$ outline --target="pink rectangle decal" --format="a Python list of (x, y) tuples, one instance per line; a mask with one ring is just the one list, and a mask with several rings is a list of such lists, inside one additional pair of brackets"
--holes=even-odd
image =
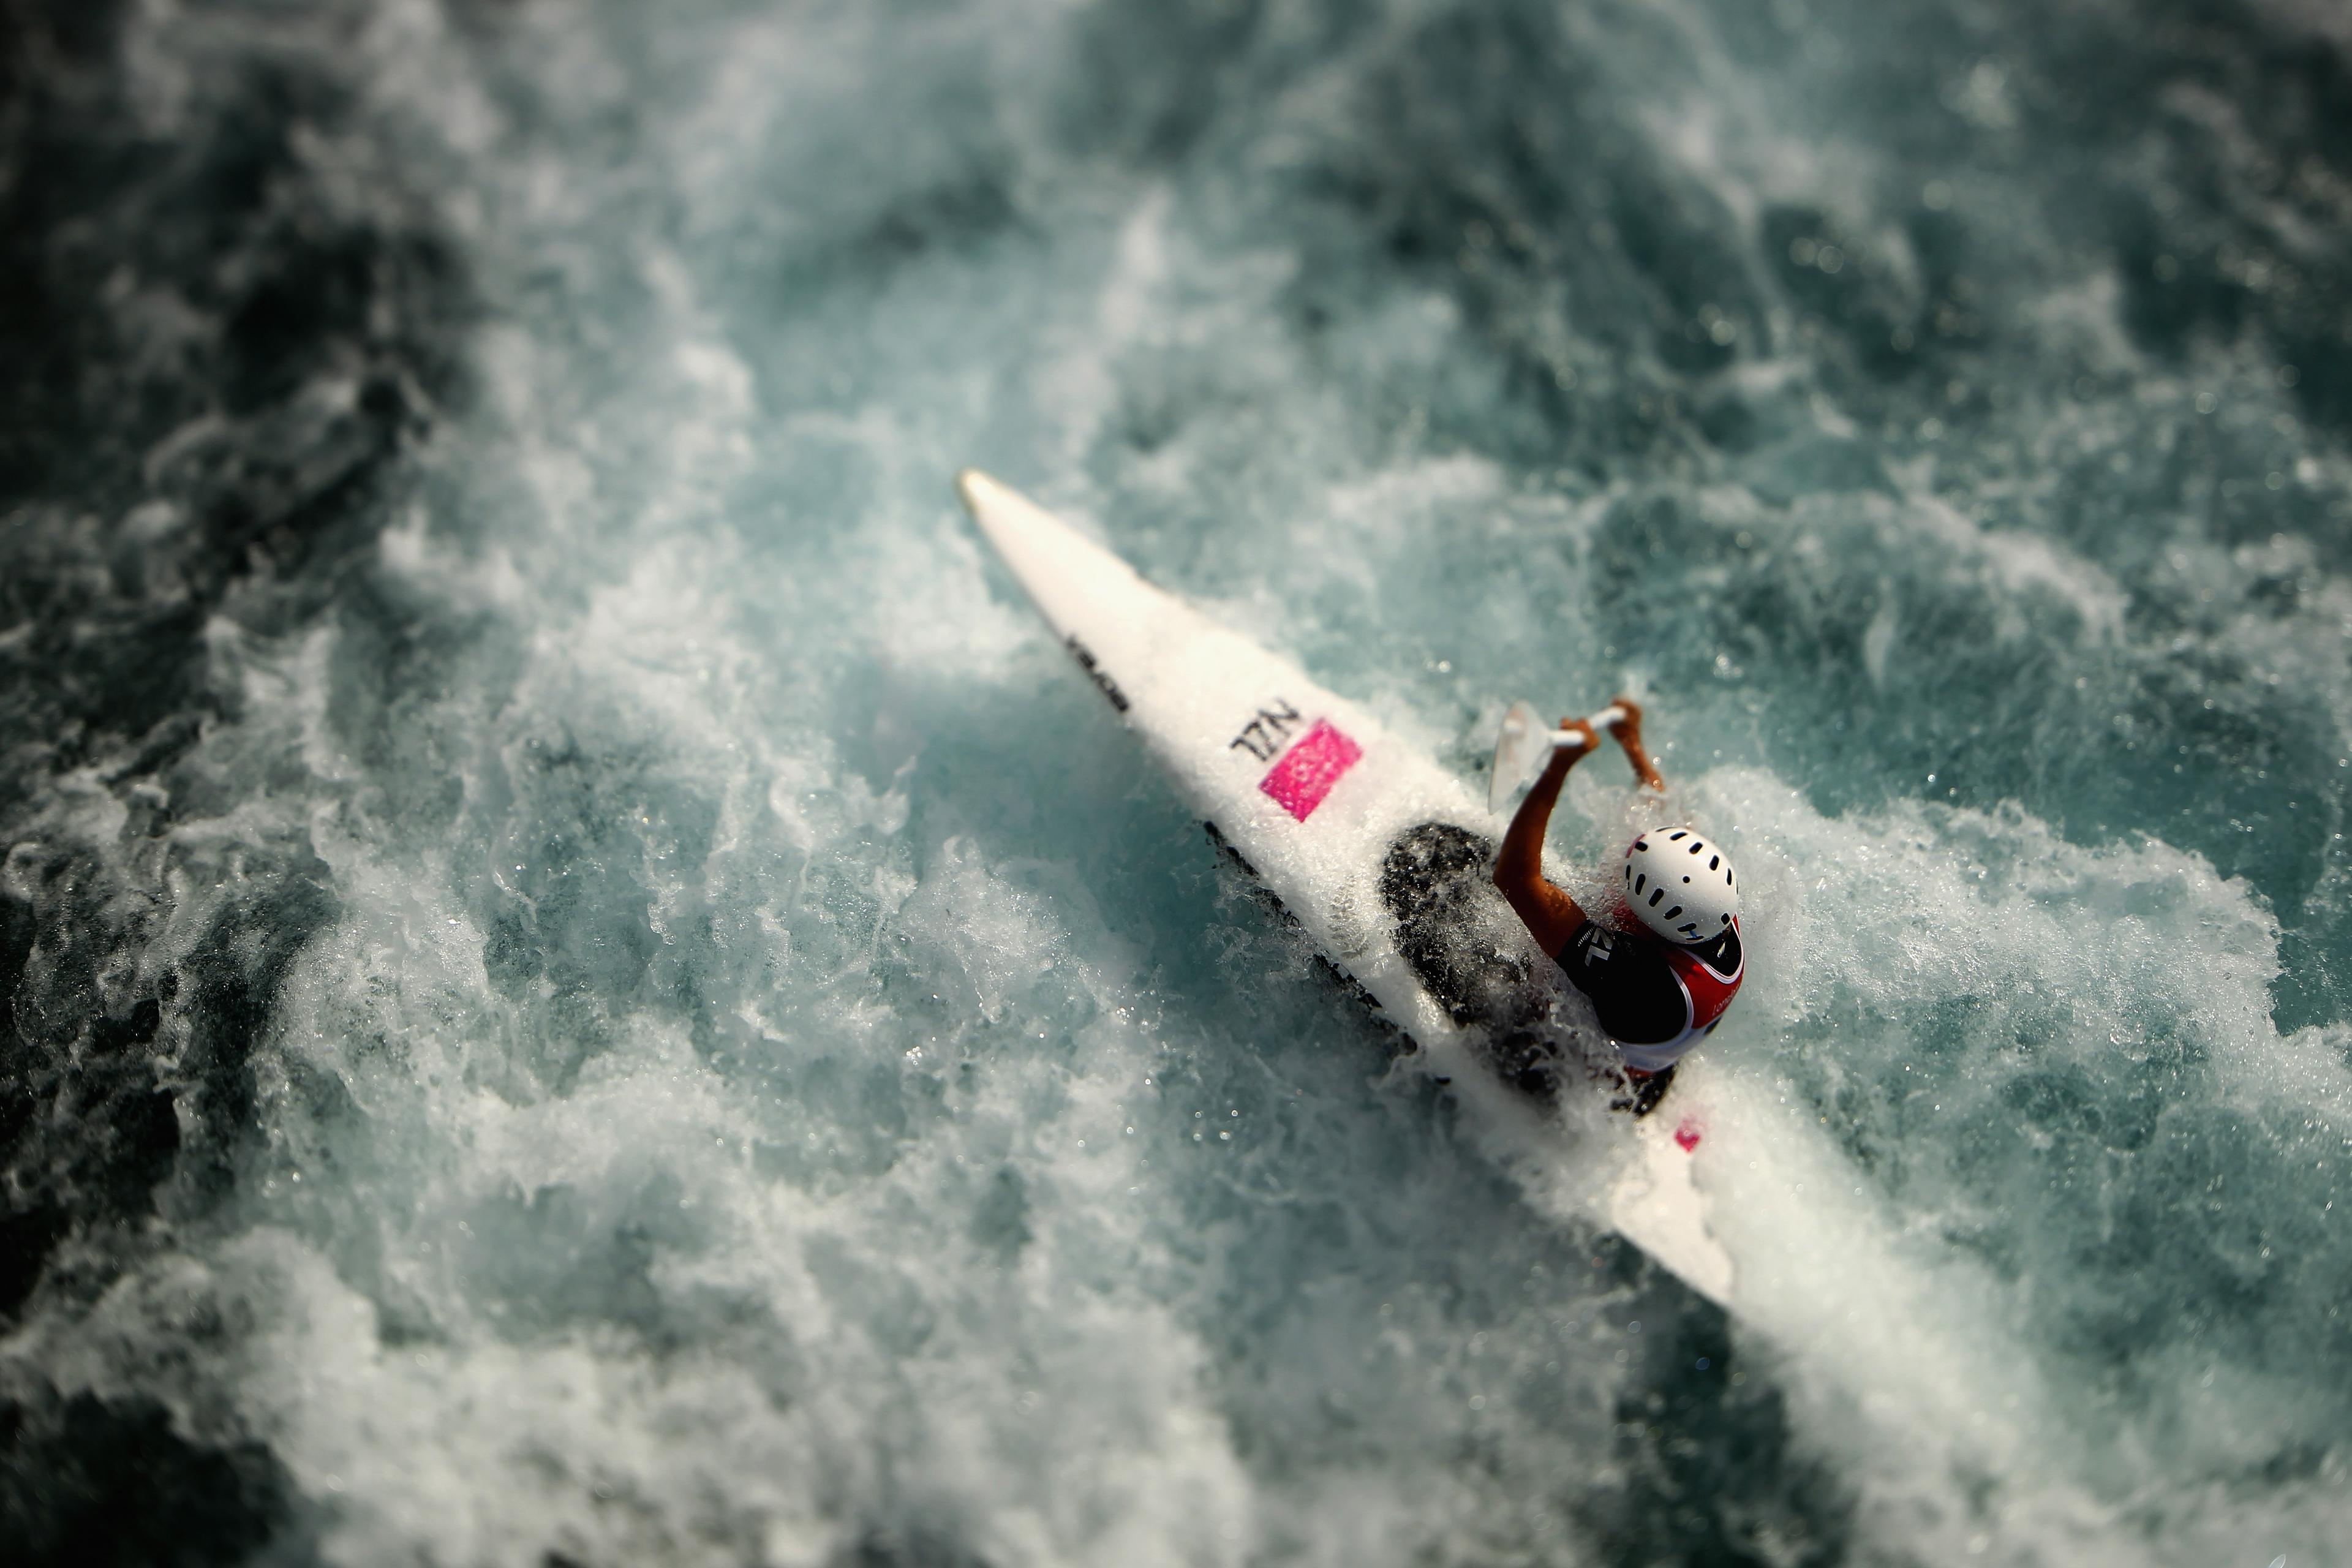
[(1260, 788), (1300, 821), (1306, 821), (1362, 753), (1357, 743), (1328, 722), (1318, 719), (1305, 736), (1285, 752), (1261, 782)]

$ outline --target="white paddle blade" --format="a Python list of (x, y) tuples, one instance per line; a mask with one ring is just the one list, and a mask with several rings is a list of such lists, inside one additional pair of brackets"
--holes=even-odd
[[(1529, 781), (1556, 750), (1580, 751), (1588, 744), (1581, 732), (1553, 729), (1531, 702), (1521, 700), (1509, 707), (1501, 726), (1489, 780), (1489, 811), (1499, 812), (1519, 787)], [(1590, 716), (1585, 721), (1598, 733), (1605, 732), (1626, 717), (1624, 710), (1613, 704)]]
[(1506, 713), (1498, 736), (1489, 782), (1489, 810), (1499, 812), (1550, 756), (1553, 729), (1532, 703), (1524, 700), (1514, 703)]

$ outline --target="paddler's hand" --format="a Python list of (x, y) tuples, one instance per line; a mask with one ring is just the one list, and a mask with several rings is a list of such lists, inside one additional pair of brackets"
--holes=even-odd
[(1597, 748), (1600, 737), (1587, 719), (1571, 716), (1560, 720), (1560, 730), (1563, 735), (1580, 737), (1581, 745), (1573, 745), (1563, 742), (1557, 745), (1554, 753), (1555, 765), (1571, 764)]
[(1612, 705), (1622, 710), (1622, 717), (1612, 722), (1609, 730), (1623, 750), (1641, 786), (1651, 790), (1663, 792), (1665, 786), (1643, 743), (1641, 730), (1643, 712), (1641, 706), (1626, 696), (1620, 695), (1612, 699)]

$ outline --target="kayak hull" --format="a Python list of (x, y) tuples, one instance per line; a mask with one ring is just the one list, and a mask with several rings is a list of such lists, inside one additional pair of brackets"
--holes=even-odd
[[(1549, 963), (1489, 881), (1496, 818), (1458, 776), (1394, 736), (1364, 709), (1310, 679), (1299, 667), (1144, 580), (1117, 556), (1001, 482), (967, 469), (957, 488), (984, 536), (1076, 661), (1223, 844), (1376, 1009), (1427, 1054), (1439, 1075), (1547, 1092), (1578, 1064), (1552, 1022)], [(1700, 1292), (1727, 1307), (1735, 1281), (1730, 1260), (1710, 1233), (1691, 1160), (1705, 1130), (1677, 1085), (1659, 1111), (1627, 1129), (1634, 1145), (1598, 1215)]]

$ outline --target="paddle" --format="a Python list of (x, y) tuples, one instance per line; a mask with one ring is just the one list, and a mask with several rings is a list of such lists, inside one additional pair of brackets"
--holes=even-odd
[[(1531, 781), (1556, 748), (1581, 749), (1586, 743), (1582, 732), (1552, 729), (1532, 703), (1523, 700), (1513, 703), (1505, 716), (1497, 740), (1489, 783), (1489, 810), (1499, 812), (1521, 786)], [(1622, 709), (1612, 704), (1585, 720), (1598, 732), (1626, 717)]]

